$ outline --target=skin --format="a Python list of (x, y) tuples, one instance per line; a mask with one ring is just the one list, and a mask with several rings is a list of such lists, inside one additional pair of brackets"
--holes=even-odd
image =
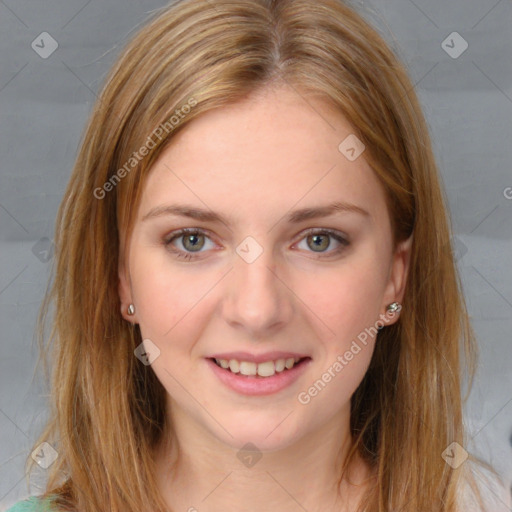
[[(169, 417), (175, 434), (156, 453), (159, 485), (166, 500), (176, 510), (272, 510), (299, 511), (353, 510), (369, 472), (363, 462), (356, 458), (351, 479), (360, 485), (336, 484), (339, 468), (350, 445), (350, 399), (368, 368), (375, 342), (371, 336), (358, 354), (307, 404), (298, 402), (298, 393), (305, 391), (346, 351), (361, 332), (374, 325), (392, 301), (402, 301), (410, 258), (411, 238), (392, 251), (391, 227), (382, 187), (362, 155), (351, 162), (337, 149), (340, 143), (354, 131), (341, 114), (319, 99), (307, 99), (285, 86), (261, 91), (243, 102), (206, 113), (179, 132), (154, 165), (148, 177), (127, 252), (118, 269), (123, 318), (140, 326), (143, 339), (149, 339), (161, 350), (151, 367), (167, 391)], [(297, 351), (313, 358), (305, 372), (290, 387), (268, 396), (244, 396), (226, 387), (212, 372), (204, 358), (216, 353), (239, 350), (258, 353), (274, 350)], [(142, 219), (157, 206), (184, 203), (219, 212), (230, 220), (228, 225), (168, 215)], [(326, 205), (336, 200), (354, 204), (367, 211), (368, 215), (348, 211), (295, 224), (286, 223), (285, 216), (296, 209)], [(192, 261), (178, 259), (164, 243), (171, 233), (183, 228), (203, 228), (208, 236), (198, 235), (199, 252), (181, 236), (173, 240), (171, 247), (196, 256)], [(250, 235), (264, 250), (251, 264), (238, 255), (235, 248)], [(351, 242), (346, 247), (324, 233), (318, 249), (305, 231), (310, 228), (336, 230)], [(253, 467), (245, 467), (236, 455), (247, 442), (255, 444), (263, 456)], [(135, 316), (125, 312), (131, 302), (136, 308)]]

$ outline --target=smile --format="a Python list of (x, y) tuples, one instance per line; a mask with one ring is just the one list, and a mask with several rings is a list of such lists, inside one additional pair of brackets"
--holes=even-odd
[(234, 359), (206, 358), (206, 362), (220, 382), (233, 391), (245, 395), (267, 395), (276, 393), (289, 387), (302, 375), (312, 361), (311, 357), (296, 357), (294, 358), (282, 358), (259, 362)]
[(301, 361), (301, 358), (296, 358), (278, 359), (274, 361), (266, 361), (258, 364), (254, 362), (246, 361), (239, 361), (235, 359), (228, 360), (226, 359), (214, 359), (217, 365), (224, 369), (229, 369), (232, 373), (253, 376), (257, 375), (261, 377), (268, 377), (286, 370), (290, 370), (296, 364)]

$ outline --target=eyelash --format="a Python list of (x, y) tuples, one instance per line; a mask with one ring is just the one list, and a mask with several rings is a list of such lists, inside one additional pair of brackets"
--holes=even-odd
[[(172, 248), (172, 242), (182, 236), (188, 234), (200, 234), (209, 237), (207, 232), (199, 228), (185, 228), (172, 233), (163, 240), (163, 244), (178, 258), (189, 261), (197, 258), (196, 254), (184, 252), (180, 250)], [(340, 243), (342, 246), (329, 252), (329, 256), (318, 256), (320, 259), (329, 258), (342, 252), (351, 243), (338, 232), (333, 230), (328, 229), (312, 228), (313, 229), (307, 230), (299, 242), (308, 236), (321, 234), (330, 236)], [(319, 255), (324, 253), (319, 252)], [(201, 251), (197, 253), (200, 254)]]

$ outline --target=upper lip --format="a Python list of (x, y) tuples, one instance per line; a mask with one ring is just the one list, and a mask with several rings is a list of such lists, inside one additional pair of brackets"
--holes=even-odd
[(239, 361), (243, 361), (259, 363), (281, 359), (310, 357), (307, 355), (293, 352), (275, 351), (258, 354), (252, 354), (248, 352), (238, 351), (232, 352), (220, 353), (210, 356), (211, 358), (229, 360), (233, 359)]

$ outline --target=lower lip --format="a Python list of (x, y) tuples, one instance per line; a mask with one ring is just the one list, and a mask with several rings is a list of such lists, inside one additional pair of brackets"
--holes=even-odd
[(277, 372), (272, 376), (267, 377), (253, 376), (248, 376), (233, 373), (229, 370), (221, 368), (212, 359), (206, 359), (207, 363), (212, 369), (216, 376), (229, 388), (241, 394), (248, 395), (268, 395), (279, 392), (289, 386), (301, 376), (309, 365), (312, 359), (305, 359), (290, 369), (285, 370), (281, 372)]

